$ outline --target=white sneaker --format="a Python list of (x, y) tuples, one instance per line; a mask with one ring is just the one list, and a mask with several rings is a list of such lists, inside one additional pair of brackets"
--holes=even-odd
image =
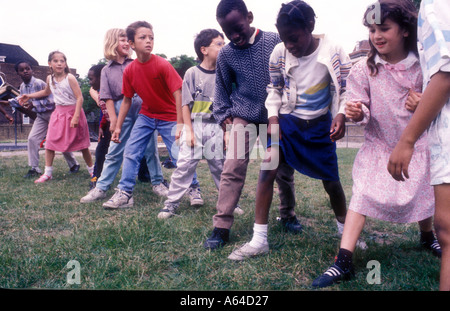
[(190, 200), (190, 205), (193, 206), (200, 206), (204, 204), (204, 202), (202, 198), (200, 188), (198, 187), (194, 188), (190, 187), (192, 188), (189, 188), (189, 193), (188, 193)]
[(237, 205), (234, 210), (233, 213), (237, 215), (243, 215), (245, 213), (243, 209), (240, 209), (242, 208), (238, 205)]
[(133, 206), (134, 202), (132, 195), (132, 194), (129, 193), (120, 189), (116, 189), (116, 193), (106, 202), (102, 206), (106, 209), (111, 209), (128, 208)]
[(152, 187), (153, 191), (154, 192), (158, 195), (167, 197), (168, 195), (169, 190), (167, 186), (163, 183), (158, 184), (160, 185), (155, 185)]
[(257, 248), (252, 247), (249, 243), (247, 243), (242, 246), (234, 250), (228, 257), (228, 259), (237, 261), (241, 261), (245, 259), (257, 256), (266, 254), (269, 252), (269, 248), (268, 244), (265, 244)]
[(104, 191), (96, 187), (95, 187), (89, 191), (86, 196), (82, 197), (80, 200), (81, 203), (88, 203), (103, 199), (106, 197), (106, 191)]
[(176, 215), (176, 211), (178, 207), (178, 205), (177, 204), (167, 203), (169, 204), (165, 204), (164, 209), (160, 210), (158, 217), (160, 219), (166, 219)]

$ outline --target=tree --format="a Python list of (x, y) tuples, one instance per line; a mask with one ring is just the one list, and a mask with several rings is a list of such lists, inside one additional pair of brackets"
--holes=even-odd
[(180, 56), (174, 57), (169, 60), (169, 61), (181, 77), (182, 78), (184, 78), (184, 75), (187, 70), (192, 67), (197, 65), (198, 64), (194, 58), (186, 55), (182, 55)]
[[(78, 78), (78, 82), (80, 86), (82, 92), (83, 98), (83, 109), (87, 117), (89, 122), (92, 121), (97, 121), (99, 118), (100, 114), (100, 110), (96, 103), (92, 98), (89, 93), (91, 86), (90, 86), (88, 77), (86, 74), (86, 77), (82, 79)], [(105, 60), (104, 58), (99, 60), (97, 64), (106, 64), (106, 58)], [(91, 115), (91, 112), (95, 113), (94, 114), (94, 120), (92, 120), (87, 116)], [(91, 65), (94, 66), (95, 64)]]

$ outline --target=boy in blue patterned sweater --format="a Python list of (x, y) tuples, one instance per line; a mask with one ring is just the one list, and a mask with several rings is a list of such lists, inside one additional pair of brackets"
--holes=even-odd
[[(217, 7), (217, 20), (225, 34), (231, 42), (221, 49), (217, 59), (215, 96), (212, 108), (213, 116), (224, 131), (231, 128), (227, 148), (227, 152), (220, 183), (218, 200), (216, 208), (217, 212), (213, 219), (214, 230), (204, 244), (205, 249), (215, 249), (224, 245), (229, 241), (229, 232), (234, 220), (233, 213), (234, 209), (238, 203), (245, 181), (250, 153), (259, 133), (259, 127), (266, 129), (267, 120), (267, 111), (264, 104), (267, 96), (266, 87), (270, 82), (268, 64), (273, 49), (280, 41), (278, 34), (270, 32), (265, 32), (250, 26), (253, 20), (253, 14), (247, 10), (245, 3), (241, 0), (222, 0)], [(295, 200), (294, 193), (293, 169), (286, 165), (278, 173), (277, 180), (280, 191), (280, 212), (283, 225), (290, 231), (296, 233), (301, 232), (301, 227), (294, 213)], [(260, 139), (265, 139), (261, 134)], [(241, 148), (244, 143), (245, 148)]]

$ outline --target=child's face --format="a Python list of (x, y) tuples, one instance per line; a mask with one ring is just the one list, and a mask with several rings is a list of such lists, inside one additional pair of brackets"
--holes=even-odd
[(18, 74), (22, 80), (26, 83), (27, 83), (31, 80), (33, 73), (33, 72), (29, 64), (25, 63), (20, 63), (18, 66)]
[(390, 19), (386, 19), (383, 24), (373, 24), (369, 26), (369, 37), (371, 42), (379, 54), (381, 58), (387, 61), (398, 61), (404, 58), (405, 51), (405, 39), (409, 34), (406, 30), (402, 29), (398, 24), (394, 22)]
[(89, 70), (88, 74), (88, 78), (90, 86), (95, 90), (99, 90), (100, 88), (100, 79), (96, 76), (92, 70)]
[(211, 43), (208, 47), (204, 47), (204, 52), (205, 58), (207, 57), (213, 60), (216, 60), (219, 52), (222, 47), (223, 47), (225, 43), (223, 38), (221, 36), (217, 36), (219, 37), (214, 38)]
[(316, 48), (311, 31), (305, 29), (294, 27), (279, 27), (278, 30), (280, 37), (284, 44), (287, 50), (294, 56), (298, 58), (309, 55), (314, 52)]
[(130, 45), (128, 41), (126, 36), (120, 36), (118, 45), (116, 49), (119, 56), (124, 57), (130, 56), (129, 55), (130, 49)]
[(144, 27), (141, 27), (136, 30), (135, 38), (134, 36), (134, 42), (130, 42), (131, 47), (135, 50), (137, 54), (145, 55), (149, 55), (151, 54), (153, 50), (154, 40), (154, 35), (152, 30), (148, 28)]
[(66, 61), (63, 55), (59, 53), (55, 53), (52, 57), (51, 61), (49, 63), (49, 68), (50, 66), (55, 74), (62, 74), (64, 73), (67, 66)]
[(253, 33), (253, 31), (250, 25), (253, 21), (253, 15), (250, 11), (246, 16), (237, 10), (233, 10), (224, 18), (220, 18), (217, 20), (222, 29), (226, 36), (231, 42), (237, 46), (242, 47), (247, 45)]

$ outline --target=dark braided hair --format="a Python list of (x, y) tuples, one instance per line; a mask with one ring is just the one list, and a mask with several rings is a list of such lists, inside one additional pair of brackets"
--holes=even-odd
[(277, 28), (288, 27), (292, 27), (306, 29), (310, 27), (311, 22), (313, 22), (316, 16), (314, 11), (306, 2), (298, 0), (294, 0), (286, 4), (282, 4), (282, 5), (277, 18), (276, 25)]

